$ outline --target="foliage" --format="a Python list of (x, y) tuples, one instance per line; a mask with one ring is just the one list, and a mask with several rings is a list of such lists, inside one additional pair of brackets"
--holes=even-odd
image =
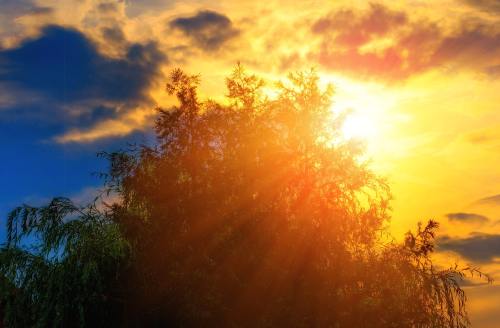
[[(431, 261), (436, 223), (432, 221), (415, 233), (408, 233), (403, 245), (383, 239), (389, 219), (390, 191), (384, 180), (373, 173), (363, 160), (363, 147), (357, 141), (344, 139), (340, 131), (345, 116), (331, 110), (332, 87), (321, 88), (316, 72), (290, 74), (287, 80), (275, 85), (276, 97), (265, 96), (263, 79), (248, 74), (238, 65), (227, 81), (227, 102), (201, 101), (198, 96), (199, 77), (188, 75), (177, 69), (172, 72), (166, 89), (179, 100), (178, 106), (159, 110), (156, 125), (157, 145), (141, 146), (124, 152), (103, 153), (111, 165), (105, 179), (108, 190), (121, 198), (103, 213), (94, 207), (79, 209), (66, 199), (56, 199), (46, 207), (36, 209), (25, 206), (15, 210), (9, 218), (8, 240), (1, 252), (0, 272), (11, 286), (1, 295), (7, 306), (7, 323), (13, 326), (63, 326), (70, 322), (94, 326), (112, 319), (115, 325), (192, 327), (466, 327), (465, 295), (459, 284), (465, 273), (477, 273), (472, 268), (438, 270)], [(35, 249), (23, 249), (22, 239), (33, 234), (38, 237)]]
[(491, 278), (472, 267), (459, 268), (455, 266), (447, 269), (438, 268), (430, 259), (434, 249), (435, 232), (439, 226), (437, 222), (431, 220), (424, 226), (419, 223), (416, 233), (407, 232), (404, 244), (390, 244), (374, 257), (375, 261), (369, 264), (368, 280), (372, 285), (372, 293), (381, 296), (382, 303), (370, 302), (371, 306), (375, 304), (382, 307), (375, 307), (375, 313), (383, 313), (381, 327), (466, 327), (470, 325), (465, 307), (467, 298), (460, 286), (466, 276), (478, 275), (491, 282)]
[(0, 295), (5, 306), (5, 322), (8, 327), (26, 327), (91, 326), (98, 322), (106, 321), (106, 311), (113, 310), (109, 300), (113, 293), (113, 284), (127, 255), (127, 243), (121, 236), (117, 225), (94, 206), (79, 208), (66, 198), (55, 198), (47, 206), (36, 208), (25, 205), (17, 208), (9, 215), (7, 225), (7, 241), (0, 250), (0, 273), (9, 283)]
[(108, 186), (123, 196), (123, 203), (115, 208), (114, 217), (136, 249), (136, 263), (128, 284), (135, 286), (132, 321), (178, 326), (287, 326), (300, 327), (321, 326), (344, 327), (465, 327), (468, 323), (465, 308), (465, 295), (457, 283), (464, 272), (456, 268), (442, 271), (435, 270), (430, 259), (436, 225), (432, 222), (413, 237), (414, 245), (385, 243), (381, 237), (389, 217), (389, 190), (383, 179), (373, 174), (362, 160), (363, 148), (353, 140), (345, 140), (339, 132), (344, 118), (331, 110), (332, 88), (321, 89), (315, 71), (291, 74), (286, 82), (276, 84), (277, 96), (271, 100), (263, 94), (264, 81), (237, 68), (227, 80), (227, 104), (199, 100), (197, 93), (199, 78), (174, 69), (166, 90), (178, 97), (179, 105), (169, 109), (160, 109), (156, 125), (157, 147), (141, 147), (132, 152), (108, 154), (111, 164)]

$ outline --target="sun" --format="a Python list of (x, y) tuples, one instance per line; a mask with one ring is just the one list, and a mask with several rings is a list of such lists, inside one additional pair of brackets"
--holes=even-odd
[(344, 123), (342, 127), (342, 132), (343, 136), (347, 139), (363, 139), (367, 141), (372, 138), (376, 136), (377, 131), (374, 119), (365, 114), (358, 112), (352, 112), (347, 118)]
[(375, 153), (388, 145), (387, 137), (392, 133), (397, 125), (394, 121), (396, 117), (390, 114), (397, 104), (399, 100), (398, 95), (384, 85), (371, 81), (366, 82), (357, 81), (336, 75), (324, 76), (323, 79), (332, 83), (334, 87), (334, 93), (333, 102), (331, 107), (332, 113), (340, 117), (345, 115), (345, 120), (341, 126), (340, 131), (342, 138), (348, 140), (353, 139), (362, 141), (366, 146), (366, 153)]

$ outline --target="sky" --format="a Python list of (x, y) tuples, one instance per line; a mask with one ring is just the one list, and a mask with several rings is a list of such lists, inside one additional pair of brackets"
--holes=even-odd
[[(0, 227), (0, 240), (5, 236), (4, 224), (8, 211), (22, 203), (40, 205), (54, 196), (68, 196), (82, 204), (92, 199), (103, 183), (95, 173), (107, 171), (107, 162), (95, 155), (99, 152), (125, 149), (132, 144), (150, 144), (156, 106), (169, 107), (174, 100), (164, 92), (165, 77), (172, 68), (179, 67), (202, 78), (200, 91), (203, 98), (221, 99), (225, 78), (238, 62), (269, 81), (275, 81), (294, 71), (315, 68), (324, 83), (334, 83), (333, 111), (352, 110), (352, 115), (343, 128), (346, 135), (364, 140), (373, 170), (387, 177), (393, 193), (391, 231), (398, 240), (418, 223), (432, 218), (440, 222), (437, 258), (446, 263), (477, 266), (500, 282), (500, 2), (496, 0), (372, 1), (268, 1), (82, 0), (0, 0)], [(500, 323), (500, 284), (486, 285), (479, 280), (472, 280), (466, 285), (473, 327), (497, 327)]]

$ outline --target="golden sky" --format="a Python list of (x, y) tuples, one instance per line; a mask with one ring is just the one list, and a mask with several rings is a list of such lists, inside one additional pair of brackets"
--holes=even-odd
[[(19, 47), (28, 39), (40, 39), (49, 24), (77, 30), (94, 45), (105, 62), (121, 61), (137, 43), (151, 50), (140, 60), (152, 65), (140, 97), (132, 104), (103, 97), (105, 104), (114, 108), (114, 114), (81, 126), (76, 125), (55, 134), (50, 142), (73, 145), (93, 143), (108, 138), (122, 137), (151, 128), (155, 105), (168, 107), (172, 101), (163, 90), (166, 75), (173, 66), (202, 76), (201, 91), (204, 97), (220, 99), (224, 79), (238, 61), (249, 70), (271, 81), (284, 77), (287, 72), (315, 67), (324, 83), (333, 82), (335, 89), (333, 110), (342, 111), (350, 108), (353, 113), (344, 130), (347, 135), (365, 140), (373, 168), (388, 178), (394, 197), (391, 230), (398, 239), (419, 221), (433, 218), (441, 222), (440, 257), (449, 261), (477, 265), (500, 281), (500, 3), (496, 0), (372, 1), (203, 1), (145, 0), (141, 1), (59, 0), (19, 1), (7, 0), (0, 16), (0, 52)], [(470, 304), (473, 327), (500, 327), (500, 289), (495, 282), (492, 287), (479, 284), (469, 286)], [(0, 109), (15, 102), (14, 96), (29, 94), (33, 96), (33, 90), (15, 90), (0, 96)], [(80, 101), (61, 106), (76, 117), (87, 110), (88, 102)], [(13, 86), (5, 84), (4, 89), (13, 90)]]

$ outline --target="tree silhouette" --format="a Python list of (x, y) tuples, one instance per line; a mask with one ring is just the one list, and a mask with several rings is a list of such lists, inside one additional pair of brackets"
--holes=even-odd
[[(227, 81), (227, 103), (199, 100), (197, 92), (199, 78), (174, 69), (167, 84), (167, 91), (177, 97), (179, 105), (168, 109), (159, 109), (156, 124), (157, 143), (154, 147), (140, 146), (125, 152), (103, 153), (111, 165), (106, 177), (107, 190), (119, 195), (121, 200), (100, 213), (94, 205), (86, 212), (65, 201), (57, 201), (43, 209), (19, 208), (9, 218), (8, 240), (1, 253), (0, 270), (19, 291), (14, 296), (6, 292), (7, 322), (31, 324), (44, 317), (44, 325), (66, 325), (77, 317), (83, 326), (91, 318), (96, 325), (105, 313), (99, 310), (113, 308), (114, 323), (121, 326), (231, 327), (464, 327), (468, 325), (464, 293), (458, 283), (465, 273), (477, 273), (473, 268), (437, 270), (431, 260), (436, 223), (431, 221), (414, 234), (408, 233), (404, 245), (388, 242), (383, 237), (389, 218), (390, 191), (384, 180), (373, 173), (362, 159), (363, 147), (355, 141), (344, 139), (340, 132), (344, 116), (331, 110), (332, 87), (321, 88), (315, 71), (290, 74), (287, 80), (276, 85), (277, 97), (265, 97), (263, 80), (247, 73), (238, 65)], [(33, 253), (22, 249), (18, 239), (31, 231), (41, 235), (40, 249)]]
[(122, 237), (117, 225), (95, 207), (79, 208), (66, 198), (55, 198), (46, 206), (37, 209), (26, 205), (17, 208), (10, 214), (7, 224), (7, 241), (0, 251), (0, 277), (6, 277), (0, 284), (0, 304), (5, 304), (5, 314), (4, 321), (7, 327), (49, 327), (94, 326), (109, 322), (115, 307), (114, 300), (107, 299), (115, 292), (117, 276), (128, 252), (128, 243)]

